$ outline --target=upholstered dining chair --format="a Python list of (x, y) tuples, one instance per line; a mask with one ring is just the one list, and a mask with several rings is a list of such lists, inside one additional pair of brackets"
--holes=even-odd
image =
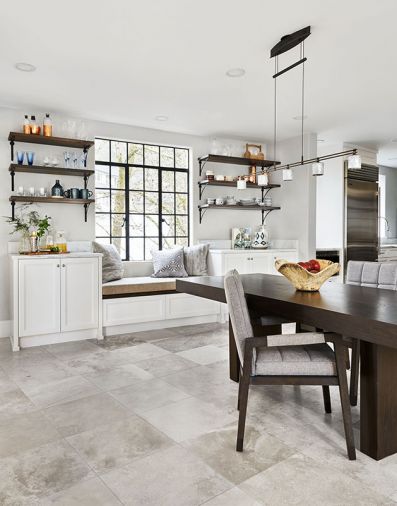
[[(253, 337), (253, 330), (246, 301), (242, 282), (239, 274), (235, 269), (225, 274), (224, 283), (225, 291), (234, 337), (241, 366), (238, 400), (239, 415), (236, 450), (243, 451), (243, 445), (249, 388), (250, 384), (259, 385), (321, 385), (323, 390), (324, 406), (327, 413), (331, 413), (330, 385), (339, 386), (348, 456), (350, 460), (355, 460), (356, 456), (349, 399), (345, 362), (345, 346), (341, 337), (335, 334), (328, 334), (313, 332), (292, 334), (270, 335), (263, 337)], [(332, 341), (334, 345), (334, 350), (328, 345), (326, 341)]]
[[(397, 290), (397, 262), (382, 263), (365, 261), (349, 261), (347, 265), (346, 282), (348, 284), (360, 286), (393, 290)], [(358, 399), (359, 366), (360, 358), (360, 341), (356, 339), (352, 339), (351, 379), (350, 380), (350, 402), (352, 406), (356, 406)]]

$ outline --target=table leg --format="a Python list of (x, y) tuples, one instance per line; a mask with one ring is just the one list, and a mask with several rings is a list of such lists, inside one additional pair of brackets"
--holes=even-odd
[(397, 349), (392, 348), (361, 341), (361, 372), (360, 383), (361, 387), (360, 398), (360, 429), (361, 451), (374, 459), (379, 460), (397, 452)]
[(229, 375), (230, 379), (236, 382), (239, 382), (240, 366), (240, 362), (235, 341), (231, 322), (229, 317)]

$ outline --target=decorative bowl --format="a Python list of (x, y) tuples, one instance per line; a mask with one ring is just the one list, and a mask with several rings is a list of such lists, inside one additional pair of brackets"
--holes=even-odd
[(297, 290), (302, 291), (318, 291), (325, 281), (327, 281), (330, 277), (339, 272), (340, 268), (340, 265), (327, 260), (318, 259), (321, 269), (318, 273), (311, 273), (297, 263), (293, 263), (279, 258), (275, 263), (276, 269), (290, 281)]

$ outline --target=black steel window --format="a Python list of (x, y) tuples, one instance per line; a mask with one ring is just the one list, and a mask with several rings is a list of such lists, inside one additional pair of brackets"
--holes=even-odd
[(95, 142), (96, 232), (97, 241), (115, 245), (124, 260), (142, 260), (151, 258), (150, 250), (189, 244), (189, 150), (184, 148), (137, 143), (97, 138)]

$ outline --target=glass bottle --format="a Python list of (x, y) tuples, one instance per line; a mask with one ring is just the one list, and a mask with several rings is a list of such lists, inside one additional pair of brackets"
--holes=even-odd
[(51, 189), (51, 196), (59, 198), (63, 196), (64, 192), (63, 188), (60, 183), (57, 179), (54, 185)]
[(28, 116), (29, 115), (25, 115), (24, 117), (23, 128), (23, 133), (26, 134), (30, 134), (31, 132), (31, 127), (30, 122)]
[(36, 123), (36, 119), (34, 115), (32, 115), (31, 118), (31, 123), (30, 127), (31, 133), (35, 135), (39, 135), (40, 133), (40, 126)]
[(49, 137), (53, 136), (52, 135), (52, 121), (48, 112), (46, 115), (43, 122), (43, 135)]
[(61, 230), (59, 230), (58, 232), (57, 230), (56, 237), (55, 246), (57, 246), (58, 247), (60, 252), (64, 253), (67, 252), (67, 245), (66, 241), (65, 232)]

